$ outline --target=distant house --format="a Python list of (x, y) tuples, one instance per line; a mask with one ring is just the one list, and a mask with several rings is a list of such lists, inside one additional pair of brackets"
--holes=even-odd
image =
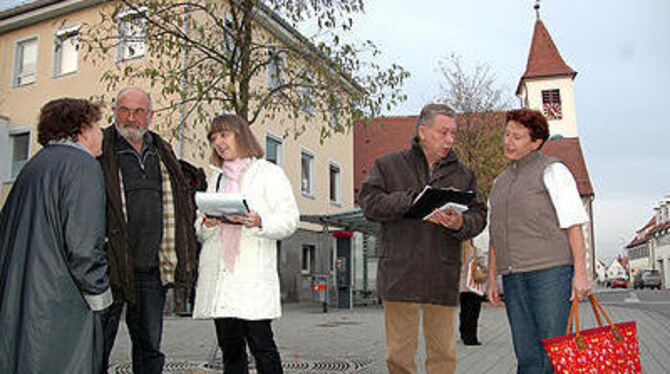
[(609, 280), (620, 278), (629, 279), (628, 268), (628, 257), (616, 257), (607, 269), (606, 274), (606, 279)]
[(635, 238), (630, 243), (625, 246), (625, 250), (629, 259), (629, 268), (631, 278), (639, 271), (646, 269), (652, 268), (653, 262), (652, 256), (650, 256), (652, 234), (651, 234), (656, 225), (656, 218), (654, 215), (641, 229), (637, 230)]
[(607, 267), (606, 266), (601, 260), (596, 260), (595, 272), (596, 274), (596, 281), (601, 284), (603, 284), (606, 280)]
[(640, 270), (649, 269), (659, 269), (663, 280), (663, 284), (665, 288), (670, 279), (670, 199), (666, 198), (656, 207), (654, 216), (641, 229), (637, 230), (635, 238), (624, 247), (630, 259), (630, 272), (631, 276)]

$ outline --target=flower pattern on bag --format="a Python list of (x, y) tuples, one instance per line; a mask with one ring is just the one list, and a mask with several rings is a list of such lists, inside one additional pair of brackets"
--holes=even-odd
[(563, 374), (575, 373), (594, 374), (636, 374), (642, 372), (639, 354), (639, 346), (637, 338), (637, 331), (635, 322), (626, 322), (613, 325), (620, 331), (623, 338), (621, 342), (617, 341), (609, 326), (580, 331), (586, 346), (585, 350), (579, 350), (574, 338), (575, 334), (565, 335), (543, 340), (542, 343), (556, 373)]

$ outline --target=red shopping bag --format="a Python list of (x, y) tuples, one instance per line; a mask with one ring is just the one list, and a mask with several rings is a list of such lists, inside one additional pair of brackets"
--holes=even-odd
[[(577, 297), (573, 302), (566, 334), (564, 335), (541, 340), (544, 348), (556, 373), (562, 374), (575, 373), (611, 374), (642, 373), (641, 368), (636, 326), (636, 322), (628, 322), (613, 324), (601, 305), (594, 295), (590, 295), (589, 299), (598, 322), (599, 327), (580, 331)], [(605, 316), (609, 325), (603, 326), (599, 311)], [(575, 322), (575, 333), (571, 333), (573, 318)]]

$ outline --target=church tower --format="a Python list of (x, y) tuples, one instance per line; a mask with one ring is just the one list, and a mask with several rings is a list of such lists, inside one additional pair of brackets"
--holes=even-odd
[(566, 138), (578, 137), (574, 92), (574, 79), (577, 73), (565, 63), (545, 26), (539, 17), (539, 0), (535, 5), (537, 17), (525, 71), (519, 82), (516, 93), (520, 98), (523, 107), (541, 111), (548, 120), (549, 124), (550, 135), (560, 135)]
[(574, 91), (574, 79), (577, 73), (565, 63), (539, 15), (540, 0), (536, 0), (535, 9), (537, 17), (525, 71), (518, 84), (517, 94), (521, 99), (523, 107), (541, 111), (548, 120), (551, 139), (543, 145), (541, 152), (545, 155), (552, 156), (562, 160), (574, 176), (581, 199), (590, 221), (581, 226), (585, 241), (587, 274), (594, 280), (596, 266), (593, 203), (595, 196), (582, 150), (577, 127)]

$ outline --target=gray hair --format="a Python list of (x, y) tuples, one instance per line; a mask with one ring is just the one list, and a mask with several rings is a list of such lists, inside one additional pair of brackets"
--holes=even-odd
[[(114, 103), (118, 103), (120, 98), (128, 92), (132, 90), (138, 91), (142, 93), (146, 96), (148, 103), (148, 111), (151, 112), (152, 110), (152, 102), (150, 94), (142, 89), (136, 86), (128, 86), (119, 91), (116, 97), (116, 102)], [(116, 113), (116, 107), (117, 104), (115, 106), (115, 115)]]
[(455, 113), (453, 109), (445, 104), (435, 103), (431, 103), (424, 106), (421, 111), (417, 122), (415, 131), (418, 137), (418, 130), (420, 126), (426, 126), (431, 124), (437, 115), (444, 115), (448, 117), (454, 117)]

